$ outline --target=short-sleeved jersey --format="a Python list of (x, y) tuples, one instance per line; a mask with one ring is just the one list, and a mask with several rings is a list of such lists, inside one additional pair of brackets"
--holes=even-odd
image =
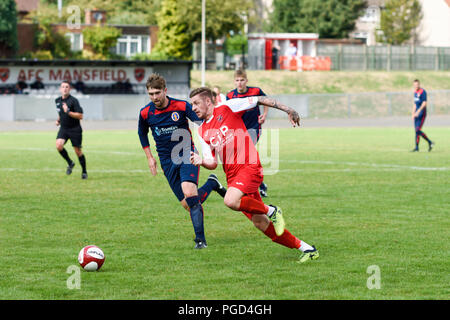
[[(260, 110), (259, 106), (255, 106), (255, 107), (248, 110), (242, 115), (242, 119), (247, 129), (260, 130), (261, 126), (258, 122), (258, 119), (260, 115)], [(226, 99), (228, 100), (237, 98), (241, 98), (255, 96), (264, 96), (266, 95), (260, 88), (256, 87), (247, 87), (247, 91), (243, 93), (239, 93), (237, 89), (231, 91), (226, 95)]]
[[(80, 105), (78, 99), (70, 95), (64, 99), (62, 96), (55, 99), (56, 109), (59, 115), (61, 128), (68, 129), (80, 127), (80, 120), (73, 118), (68, 115), (68, 112), (72, 112), (83, 113), (83, 110)], [(66, 103), (69, 109), (67, 113), (63, 110), (63, 103)]]
[(202, 144), (202, 152), (204, 158), (212, 158), (218, 155), (222, 163), (224, 172), (226, 173), (227, 179), (236, 175), (244, 167), (251, 166), (255, 168), (262, 174), (262, 167), (260, 162), (259, 155), (253, 143), (246, 127), (242, 119), (242, 114), (248, 110), (257, 106), (257, 98), (234, 99), (215, 107), (212, 117), (204, 121), (200, 126), (198, 130), (199, 134), (199, 139)]
[[(414, 92), (414, 102), (416, 106), (416, 111), (419, 109), (424, 101), (427, 101), (427, 95), (426, 91), (422, 88), (420, 88)], [(421, 112), (419, 116), (420, 117), (422, 117), (426, 112), (426, 106)]]
[[(148, 134), (150, 128), (156, 145), (156, 150), (161, 160), (170, 160), (173, 151), (182, 158), (189, 156), (191, 150), (194, 150), (194, 146), (188, 120), (189, 119), (194, 122), (199, 122), (201, 121), (193, 111), (191, 106), (187, 101), (175, 99), (167, 96), (169, 102), (167, 107), (163, 109), (157, 109), (152, 101), (140, 110), (138, 128), (138, 133), (142, 147), (145, 148), (150, 146)], [(189, 154), (184, 154), (184, 150), (189, 152)]]

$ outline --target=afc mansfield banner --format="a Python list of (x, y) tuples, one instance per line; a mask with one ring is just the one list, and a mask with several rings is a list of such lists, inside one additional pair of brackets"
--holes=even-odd
[(0, 85), (9, 85), (17, 83), (19, 78), (23, 78), (28, 83), (32, 83), (38, 76), (44, 84), (58, 84), (65, 79), (75, 84), (79, 80), (87, 84), (112, 84), (118, 82), (123, 82), (128, 79), (131, 84), (141, 84), (145, 85), (146, 80), (153, 71), (153, 67), (143, 67), (139, 66), (133, 67), (123, 66), (107, 66), (103, 67), (87, 66), (0, 66)]

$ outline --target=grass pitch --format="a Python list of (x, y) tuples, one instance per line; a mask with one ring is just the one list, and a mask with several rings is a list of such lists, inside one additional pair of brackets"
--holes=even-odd
[[(85, 131), (83, 144), (90, 178), (82, 181), (78, 160), (71, 176), (65, 176), (66, 164), (54, 148), (56, 132), (0, 132), (0, 299), (449, 299), (450, 171), (450, 128), (424, 128), (429, 137), (436, 141), (436, 148), (429, 154), (423, 141), (421, 153), (412, 154), (413, 130), (376, 128), (329, 129), (284, 129), (280, 130), (279, 173), (265, 177), (270, 196), (264, 201), (282, 206), (288, 229), (301, 239), (318, 247), (321, 259), (302, 265), (296, 263), (300, 252), (272, 243), (241, 214), (227, 209), (217, 194), (213, 193), (204, 206), (208, 249), (194, 251), (193, 230), (188, 213), (178, 204), (159, 168), (158, 177), (151, 177), (135, 131)], [(80, 289), (67, 288), (68, 268), (78, 266), (77, 255), (82, 246), (94, 244), (102, 248), (106, 256), (105, 264), (99, 272), (80, 272)], [(373, 275), (371, 267), (379, 268), (380, 289), (369, 289), (367, 283)], [(202, 168), (200, 182), (204, 181), (210, 172)], [(69, 142), (67, 148), (74, 161), (75, 156)], [(223, 182), (224, 174), (219, 168), (216, 172)]]

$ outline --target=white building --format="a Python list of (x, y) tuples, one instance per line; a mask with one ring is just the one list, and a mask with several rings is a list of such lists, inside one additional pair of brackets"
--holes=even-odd
[[(417, 38), (413, 40), (415, 45), (421, 46), (444, 47), (450, 47), (450, 0), (419, 0), (422, 8), (423, 17), (420, 25), (417, 30)], [(355, 31), (350, 34), (350, 37), (364, 40), (367, 45), (376, 45), (376, 31), (380, 26), (381, 13), (384, 7), (386, 0), (367, 0), (368, 5), (364, 15), (357, 20)]]
[(367, 7), (363, 15), (356, 21), (355, 30), (351, 33), (349, 35), (350, 38), (359, 39), (363, 40), (367, 45), (376, 45), (376, 30), (379, 29), (380, 25), (381, 10), (383, 9), (384, 0), (367, 0)]
[(423, 17), (421, 24), (418, 30), (418, 41), (417, 45), (439, 47), (450, 47), (450, 0), (418, 0), (421, 1)]

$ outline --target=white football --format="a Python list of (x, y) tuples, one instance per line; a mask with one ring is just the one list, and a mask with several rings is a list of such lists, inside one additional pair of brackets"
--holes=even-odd
[(79, 253), (78, 258), (79, 263), (82, 268), (87, 271), (96, 271), (100, 269), (103, 264), (105, 260), (105, 256), (102, 250), (98, 247), (94, 245), (88, 245), (82, 249)]

